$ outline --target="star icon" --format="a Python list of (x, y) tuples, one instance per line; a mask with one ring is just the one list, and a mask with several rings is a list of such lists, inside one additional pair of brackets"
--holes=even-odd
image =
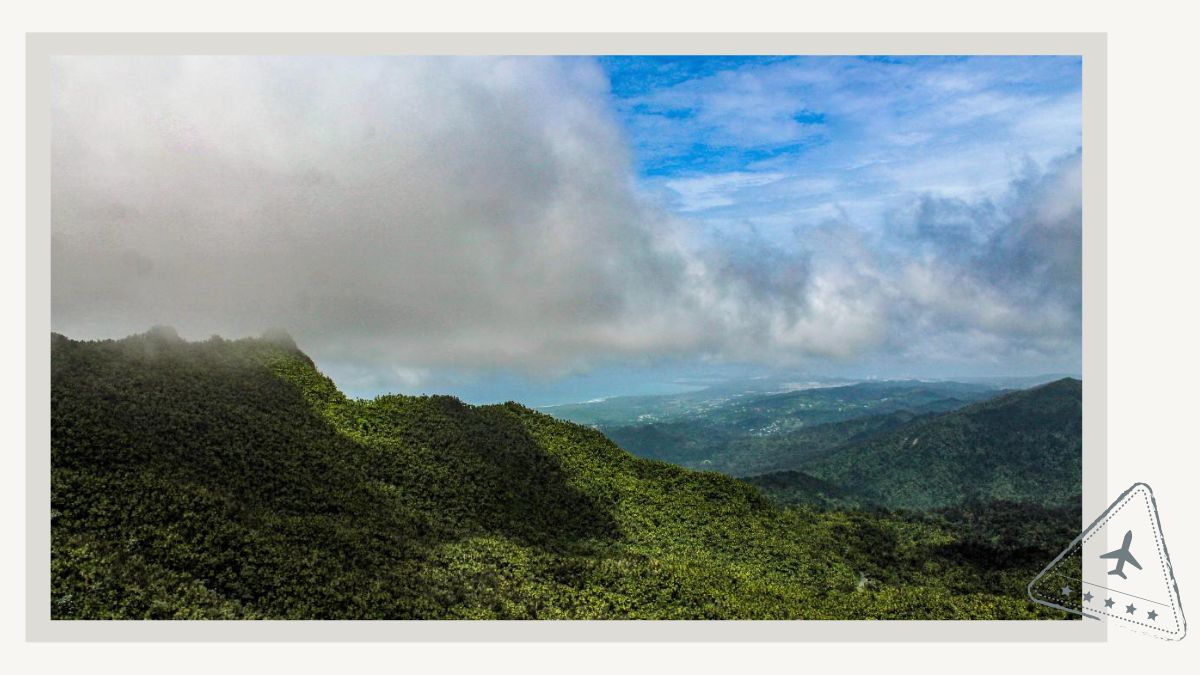
[(1150, 610), (1147, 615), (1149, 619), (1153, 621), (1156, 620), (1157, 616), (1157, 612), (1154, 610)]
[(1083, 596), (1084, 601), (1090, 603), (1094, 596), (1093, 595), (1090, 591), (1087, 591)]
[(1110, 608), (1114, 606), (1114, 600), (1111, 598), (1107, 598), (1105, 602), (1105, 606), (1106, 608)]
[(1126, 613), (1128, 614), (1132, 614), (1136, 611), (1136, 607), (1132, 604), (1130, 604), (1126, 606)]
[(1072, 592), (1070, 587), (1068, 586), (1064, 586), (1061, 588), (1061, 592), (1063, 596), (1069, 597), (1071, 593)]

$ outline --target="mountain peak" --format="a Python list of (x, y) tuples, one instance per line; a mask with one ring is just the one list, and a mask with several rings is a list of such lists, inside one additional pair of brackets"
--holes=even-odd
[(264, 331), (258, 339), (293, 351), (300, 351), (295, 341), (292, 337), (285, 329), (277, 327), (273, 327)]
[(165, 342), (171, 342), (180, 343), (185, 342), (178, 333), (176, 329), (170, 326), (159, 324), (150, 328), (144, 335), (149, 338)]

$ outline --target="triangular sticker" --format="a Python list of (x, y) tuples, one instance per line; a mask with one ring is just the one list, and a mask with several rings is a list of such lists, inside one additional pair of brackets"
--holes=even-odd
[(1164, 639), (1177, 640), (1185, 636), (1186, 626), (1178, 591), (1163, 535), (1153, 494), (1148, 485), (1137, 483), (1125, 492), (1062, 553), (1034, 578), (1028, 588), (1030, 598), (1036, 602), (1090, 618), (1114, 621), (1128, 628)]

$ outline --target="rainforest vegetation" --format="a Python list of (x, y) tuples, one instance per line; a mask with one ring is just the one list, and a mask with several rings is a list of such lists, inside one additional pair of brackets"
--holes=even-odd
[[(901, 417), (836, 433), (838, 450), (812, 456), (801, 469), (744, 480), (632, 455), (589, 426), (563, 421), (514, 403), (473, 407), (449, 396), (347, 398), (286, 335), (188, 343), (166, 328), (120, 340), (85, 342), (52, 335), (51, 448), (52, 616), (57, 619), (283, 618), (288, 619), (651, 618), (710, 619), (1062, 619), (1065, 614), (1030, 603), (1024, 586), (1078, 531), (1078, 386), (1069, 382), (940, 412), (880, 412)], [(992, 429), (1011, 430), (978, 444)]]

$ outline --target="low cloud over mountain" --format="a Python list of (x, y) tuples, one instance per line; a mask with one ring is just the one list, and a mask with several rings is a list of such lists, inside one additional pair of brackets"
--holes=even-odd
[[(750, 219), (717, 229), (692, 212), (732, 199), (691, 176), (698, 191), (683, 208), (659, 197), (638, 172), (636, 150), (600, 64), (588, 59), (503, 58), (88, 57), (56, 59), (53, 69), (53, 328), (74, 337), (118, 336), (166, 323), (188, 336), (248, 334), (283, 325), (315, 359), (395, 373), (408, 386), (430, 369), (508, 369), (551, 375), (607, 362), (667, 358), (794, 364), (813, 359), (1014, 360), (1049, 368), (1076, 363), (1079, 355), (1081, 190), (1079, 151), (1013, 172), (1011, 185), (993, 195), (951, 195), (914, 189), (894, 201), (880, 223), (845, 217), (796, 218), (782, 237)], [(778, 191), (786, 179), (758, 180), (751, 165), (739, 173), (739, 185)]]

